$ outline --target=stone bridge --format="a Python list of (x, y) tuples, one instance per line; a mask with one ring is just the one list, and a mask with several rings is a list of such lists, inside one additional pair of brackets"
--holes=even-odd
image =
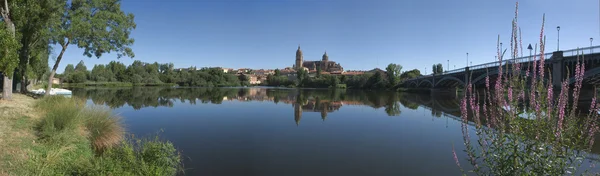
[[(577, 62), (578, 53), (584, 53), (579, 55), (581, 61), (582, 56), (585, 63), (584, 87), (591, 87), (600, 84), (600, 45), (592, 47), (553, 52), (544, 54), (545, 62), (545, 81), (551, 81), (554, 86), (559, 90), (561, 82), (568, 77), (570, 85), (575, 82), (574, 75), (575, 66)], [(485, 77), (490, 76), (490, 83), (497, 78), (499, 71), (498, 67), (501, 63), (498, 61), (487, 63), (459, 69), (447, 71), (441, 74), (431, 75), (427, 75), (403, 81), (402, 86), (408, 88), (450, 89), (463, 88), (469, 81), (477, 87), (485, 86)], [(522, 76), (527, 72), (527, 68), (533, 66), (533, 57), (539, 58), (539, 55), (506, 60), (502, 60), (503, 72), (505, 74), (512, 72), (513, 63), (521, 63)]]

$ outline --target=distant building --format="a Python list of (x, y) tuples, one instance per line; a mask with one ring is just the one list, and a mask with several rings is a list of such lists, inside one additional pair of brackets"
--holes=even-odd
[(261, 84), (261, 82), (257, 76), (255, 75), (247, 75), (249, 78), (249, 83), (252, 84)]
[(274, 71), (273, 70), (269, 70), (261, 69), (259, 70), (255, 70), (254, 69), (253, 74), (260, 76), (265, 76), (269, 75), (274, 74)]
[(294, 69), (298, 70), (302, 68), (307, 68), (309, 72), (310, 71), (316, 71), (318, 67), (319, 68), (320, 68), (322, 72), (330, 72), (341, 73), (343, 72), (343, 68), (340, 64), (333, 61), (329, 61), (329, 56), (328, 58), (327, 52), (324, 53), (321, 61), (304, 61), (303, 56), (303, 54), (300, 48), (300, 46), (299, 45), (296, 54), (296, 58), (294, 66)]
[(60, 78), (53, 78), (52, 80), (52, 84), (60, 84), (61, 82)]
[(228, 73), (233, 71), (233, 69), (229, 68), (220, 68), (222, 69), (224, 73)]

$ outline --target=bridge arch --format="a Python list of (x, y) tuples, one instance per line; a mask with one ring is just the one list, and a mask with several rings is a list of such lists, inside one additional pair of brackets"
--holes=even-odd
[(410, 81), (407, 83), (408, 87), (410, 87), (414, 88), (418, 87), (418, 85), (417, 81)]
[(445, 81), (455, 81), (459, 83), (464, 86), (465, 84), (465, 82), (464, 81), (457, 78), (453, 76), (446, 76), (444, 77), (438, 81), (436, 81), (435, 87), (437, 87), (437, 86)]
[[(496, 69), (491, 71), (486, 74), (482, 74), (474, 79), (472, 79), (471, 83), (475, 84), (479, 82), (480, 81), (484, 80), (486, 76), (489, 76), (498, 75), (498, 69)], [(503, 73), (506, 74), (507, 74), (513, 71), (511, 70), (509, 70), (503, 69)], [(526, 75), (527, 71), (528, 70), (521, 70), (521, 75)], [(546, 77), (544, 80), (547, 81)]]
[(431, 87), (435, 86), (434, 85), (430, 80), (426, 79), (421, 81), (420, 82), (418, 85), (419, 88), (423, 83), (427, 83), (432, 86)]
[[(600, 67), (598, 67), (593, 69), (592, 69), (585, 72), (583, 78), (584, 79), (600, 74)], [(575, 82), (576, 81), (574, 76), (570, 78), (569, 79), (569, 84), (574, 84)]]

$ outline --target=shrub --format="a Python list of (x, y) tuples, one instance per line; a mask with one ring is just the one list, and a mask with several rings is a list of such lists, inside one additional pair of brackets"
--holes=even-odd
[(152, 138), (136, 139), (132, 137), (124, 141), (117, 147), (107, 149), (99, 159), (93, 161), (91, 165), (86, 168), (82, 171), (81, 175), (154, 175), (160, 176), (167, 175), (175, 175), (183, 170), (180, 153), (178, 153), (173, 144), (167, 141), (161, 141), (157, 135), (156, 137)]
[(66, 130), (68, 132), (75, 131), (80, 123), (78, 115), (80, 113), (82, 106), (80, 102), (76, 99), (67, 98), (62, 96), (47, 96), (37, 102), (36, 107), (37, 107), (46, 113), (45, 115), (36, 126), (38, 130), (38, 134), (40, 138), (48, 141), (55, 142), (64, 142), (64, 140), (67, 140), (63, 134)]
[(120, 123), (120, 117), (114, 116), (110, 110), (100, 107), (90, 107), (85, 109), (81, 112), (80, 116), (84, 119), (85, 123), (84, 124), (88, 133), (88, 137), (94, 150), (98, 153), (102, 153), (105, 149), (111, 148), (119, 144), (123, 137), (124, 131)]

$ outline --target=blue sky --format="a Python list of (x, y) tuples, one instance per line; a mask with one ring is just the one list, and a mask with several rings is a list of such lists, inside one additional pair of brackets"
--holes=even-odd
[[(296, 48), (301, 45), (305, 60), (319, 60), (326, 49), (330, 59), (339, 63), (347, 70), (365, 70), (377, 67), (383, 68), (390, 63), (402, 64), (403, 71), (415, 68), (429, 72), (433, 63), (442, 63), (445, 69), (450, 59), (450, 69), (464, 67), (466, 63), (466, 52), (473, 65), (493, 61), (496, 50), (497, 34), (506, 47), (510, 44), (511, 21), (514, 15), (515, 1), (505, 0), (321, 0), (177, 0), (170, 1), (153, 0), (122, 0), (122, 9), (135, 15), (137, 27), (131, 34), (136, 41), (133, 47), (135, 58), (118, 58), (110, 53), (98, 59), (85, 57), (82, 50), (73, 45), (69, 46), (57, 72), (62, 72), (67, 64), (76, 64), (82, 59), (90, 70), (94, 64), (105, 64), (113, 60), (118, 60), (128, 65), (135, 60), (164, 63), (172, 62), (177, 67), (212, 67), (217, 66), (231, 68), (282, 68), (294, 65)], [(543, 14), (546, 14), (547, 51), (556, 51), (557, 35), (556, 26), (560, 24), (560, 48), (565, 49), (589, 46), (589, 37), (597, 38), (595, 45), (600, 45), (599, 0), (530, 0), (519, 2), (519, 24), (522, 28), (523, 46), (538, 43)], [(60, 49), (56, 49), (50, 60), (51, 66)]]

